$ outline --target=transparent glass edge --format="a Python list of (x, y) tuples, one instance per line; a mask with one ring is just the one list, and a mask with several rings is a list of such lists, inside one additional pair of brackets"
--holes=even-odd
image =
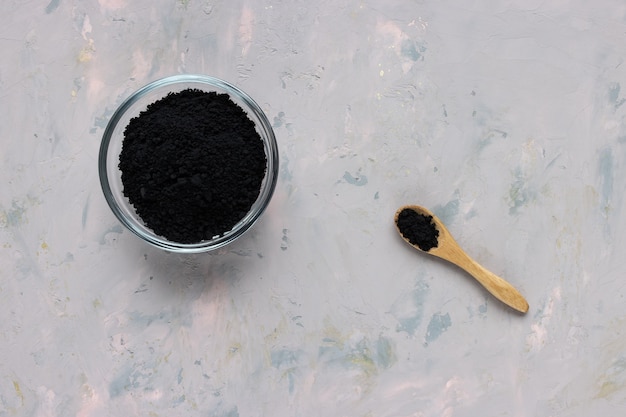
[[(269, 205), (278, 181), (279, 159), (278, 144), (273, 130), (266, 115), (257, 103), (246, 93), (237, 87), (224, 80), (210, 76), (198, 74), (180, 74), (159, 79), (147, 84), (127, 97), (116, 110), (107, 124), (100, 147), (98, 165), (101, 187), (107, 202), (117, 219), (130, 231), (142, 240), (158, 248), (172, 252), (183, 253), (198, 253), (212, 251), (224, 247), (240, 237), (254, 225)], [(268, 139), (269, 150), (271, 154), (267, 156), (268, 160), (268, 172), (271, 183), (265, 189), (265, 195), (261, 197), (262, 204), (249, 220), (245, 221), (245, 217), (240, 220), (241, 227), (229, 233), (211, 241), (188, 244), (177, 243), (146, 234), (127, 219), (123, 214), (113, 196), (106, 167), (106, 161), (110, 141), (115, 128), (125, 112), (145, 95), (156, 88), (185, 82), (196, 82), (221, 88), (243, 100), (261, 124)]]

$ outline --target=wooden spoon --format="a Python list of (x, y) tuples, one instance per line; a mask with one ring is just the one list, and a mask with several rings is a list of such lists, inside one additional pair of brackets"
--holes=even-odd
[[(442, 222), (431, 212), (427, 209), (423, 207), (415, 205), (407, 205), (398, 209), (395, 215), (394, 220), (398, 231), (404, 240), (417, 250), (433, 255), (453, 263), (467, 272), (472, 276), (495, 297), (512, 308), (520, 312), (525, 313), (529, 310), (529, 305), (522, 295), (510, 284), (503, 279), (489, 271), (476, 262), (465, 253), (457, 243)], [(432, 221), (439, 233), (437, 241), (437, 246), (426, 251), (421, 249), (418, 245), (410, 242), (408, 238), (404, 236), (398, 225), (398, 218), (401, 212), (406, 209), (413, 210), (419, 214), (432, 217)]]

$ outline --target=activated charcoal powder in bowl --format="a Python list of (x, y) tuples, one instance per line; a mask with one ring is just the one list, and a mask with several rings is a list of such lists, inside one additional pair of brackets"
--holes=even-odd
[(105, 196), (114, 213), (127, 228), (151, 244), (171, 251), (198, 252), (215, 249), (231, 242), (251, 227), (267, 206), (276, 184), (278, 165), (278, 152), (275, 138), (268, 120), (257, 104), (245, 93), (222, 80), (200, 75), (181, 75), (156, 81), (135, 93), (120, 106), (107, 126), (101, 147), (99, 163), (101, 182)]
[(266, 158), (262, 141), (248, 115), (226, 95), (194, 89), (187, 89), (167, 96), (151, 104), (137, 117), (132, 119), (125, 130), (119, 166), (121, 171), (124, 194), (142, 219), (156, 234), (180, 243), (195, 243), (224, 234), (246, 215), (258, 197), (262, 181), (265, 175)]

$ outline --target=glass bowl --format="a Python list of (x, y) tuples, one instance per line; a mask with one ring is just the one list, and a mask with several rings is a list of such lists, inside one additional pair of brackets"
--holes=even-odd
[[(225, 81), (205, 75), (176, 75), (154, 81), (135, 92), (123, 102), (113, 114), (104, 132), (100, 148), (98, 164), (100, 181), (105, 198), (113, 213), (125, 227), (143, 240), (152, 245), (168, 251), (184, 253), (198, 253), (218, 249), (230, 243), (245, 233), (255, 222), (267, 207), (276, 186), (278, 174), (278, 148), (274, 133), (268, 119), (256, 102), (243, 91)], [(245, 111), (248, 117), (253, 123), (263, 143), (266, 157), (266, 167), (265, 176), (261, 184), (259, 195), (246, 215), (237, 222), (231, 230), (207, 240), (194, 243), (183, 243), (172, 241), (158, 235), (145, 225), (133, 206), (123, 192), (122, 173), (118, 165), (123, 142), (125, 129), (131, 119), (136, 117), (151, 104), (163, 98), (169, 94), (179, 92), (188, 89), (196, 89), (204, 91), (228, 94), (231, 100)]]

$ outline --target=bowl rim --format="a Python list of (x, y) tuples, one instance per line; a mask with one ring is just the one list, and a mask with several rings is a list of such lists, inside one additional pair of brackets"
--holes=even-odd
[[(146, 242), (156, 247), (172, 252), (187, 253), (195, 253), (206, 252), (218, 249), (232, 242), (244, 234), (258, 219), (268, 206), (278, 181), (279, 161), (278, 145), (271, 123), (259, 105), (244, 91), (225, 80), (208, 75), (196, 74), (178, 74), (157, 79), (147, 84), (130, 94), (116, 109), (109, 120), (102, 136), (98, 159), (98, 169), (101, 188), (107, 203), (115, 216), (126, 228)], [(266, 153), (266, 171), (259, 195), (248, 213), (229, 231), (212, 239), (196, 243), (185, 244), (171, 241), (153, 233), (149, 234), (144, 231), (150, 229), (129, 219), (123, 212), (111, 188), (107, 165), (110, 145), (115, 131), (122, 118), (131, 107), (149, 93), (155, 90), (177, 84), (196, 84), (198, 88), (205, 85), (204, 91), (216, 91), (220, 93), (225, 92), (236, 101), (245, 105), (244, 111), (250, 116), (250, 112), (255, 116), (253, 120), (263, 142)]]

